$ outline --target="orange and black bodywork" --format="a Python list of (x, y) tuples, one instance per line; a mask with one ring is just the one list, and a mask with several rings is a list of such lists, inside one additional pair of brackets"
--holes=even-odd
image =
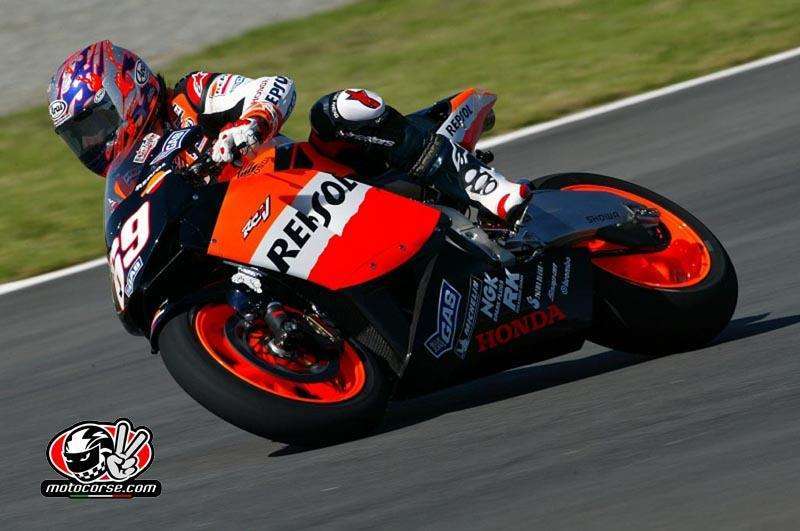
[[(157, 350), (160, 327), (176, 313), (205, 300), (225, 301), (230, 292), (230, 278), (237, 266), (257, 268), (265, 274), (265, 283), (281, 297), (306, 292), (307, 296), (337, 298), (336, 305), (356, 329), (367, 323), (375, 330), (369, 346), (383, 353), (388, 364), (398, 373), (420, 373), (413, 379), (415, 388), (428, 388), (474, 371), (482, 365), (477, 350), (454, 346), (460, 354), (441, 358), (441, 342), (427, 340), (448, 323), (438, 318), (440, 290), (444, 282), (465, 295), (462, 304), (474, 306), (483, 294), (476, 291), (473, 280), (510, 274), (496, 259), (468, 248), (469, 242), (449, 229), (450, 220), (436, 208), (361, 182), (350, 169), (319, 155), (309, 143), (291, 143), (262, 149), (238, 166), (225, 166), (214, 183), (195, 187), (180, 171), (165, 169), (170, 163), (164, 158), (135, 189), (112, 211), (107, 224), (107, 239), (112, 261), (124, 262), (126, 269), (142, 259), (134, 280), (116, 280), (115, 288), (119, 314), (129, 331), (148, 336)], [(573, 329), (588, 322), (590, 298), (585, 295), (560, 303), (565, 318), (519, 342)], [(147, 232), (141, 219), (130, 231), (126, 227), (146, 203), (148, 212)], [(410, 362), (408, 353), (419, 349), (436, 353)], [(124, 241), (131, 231), (149, 245)], [(190, 131), (182, 141), (188, 147), (196, 142)], [(481, 319), (476, 317), (473, 329), (485, 327)], [(456, 339), (444, 332), (444, 346)], [(127, 254), (139, 247), (143, 250), (135, 258)]]
[[(592, 238), (532, 253), (523, 260), (477, 234), (471, 221), (455, 210), (436, 206), (371, 185), (351, 168), (321, 155), (311, 143), (275, 141), (235, 165), (227, 165), (210, 178), (187, 171), (186, 160), (176, 165), (173, 159), (204, 145), (198, 127), (161, 134), (143, 163), (126, 162), (107, 184), (112, 192), (124, 185), (127, 194), (109, 194), (105, 233), (119, 318), (130, 332), (148, 337), (155, 352), (163, 329), (176, 316), (190, 313), (196, 338), (219, 365), (253, 387), (301, 402), (349, 401), (366, 377), (352, 354), (361, 348), (378, 356), (399, 381), (397, 393), (413, 394), (477, 375), (577, 350), (602, 320), (605, 331), (622, 328), (607, 308), (611, 296), (599, 297), (606, 274), (641, 289), (692, 290), (721, 274), (736, 277), (711, 263), (709, 239), (682, 222), (687, 216), (670, 207), (658, 234), (664, 237), (646, 249)], [(247, 315), (249, 298), (282, 301), (290, 314), (310, 305), (335, 323), (344, 337), (340, 370), (347, 382), (307, 380), (292, 386), (273, 372), (256, 370), (239, 354), (264, 349), (263, 337), (253, 334), (239, 337), (240, 345), (221, 332), (237, 314)], [(408, 117), (417, 124), (473, 148), (482, 130), (491, 126), (494, 95), (471, 89)], [(661, 208), (665, 203), (636, 191), (625, 191), (611, 181), (567, 180), (557, 186), (547, 179), (554, 189), (609, 192), (624, 200)], [(260, 356), (287, 371), (287, 360), (265, 351)]]

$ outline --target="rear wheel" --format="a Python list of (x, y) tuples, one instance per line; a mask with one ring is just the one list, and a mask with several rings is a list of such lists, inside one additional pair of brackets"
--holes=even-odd
[(275, 355), (267, 346), (270, 338), (269, 328), (262, 324), (245, 322), (228, 304), (207, 304), (172, 319), (163, 330), (160, 341), (162, 356), (170, 373), (187, 393), (212, 412), (242, 429), (281, 442), (305, 445), (327, 444), (364, 435), (376, 425), (382, 417), (392, 389), (390, 372), (379, 359), (353, 342), (343, 340), (340, 352), (332, 357), (305, 350), (290, 358)]
[(728, 255), (717, 238), (695, 217), (677, 204), (641, 186), (611, 177), (585, 173), (550, 175), (533, 182), (534, 188), (608, 192), (659, 210), (663, 229), (670, 235), (669, 246), (657, 252), (598, 256), (610, 247), (602, 241), (592, 241), (585, 244), (597, 256), (593, 258), (595, 299), (594, 323), (589, 340), (619, 350), (649, 354), (665, 354), (699, 348), (714, 339), (730, 321), (737, 302), (738, 284), (735, 270)]

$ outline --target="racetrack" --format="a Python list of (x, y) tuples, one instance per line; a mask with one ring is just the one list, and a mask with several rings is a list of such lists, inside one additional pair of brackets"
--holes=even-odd
[[(75, 526), (98, 527), (147, 526), (237, 528), (363, 527), (491, 529), (796, 528), (800, 522), (800, 362), (797, 338), (800, 327), (798, 251), (800, 228), (800, 60), (796, 59), (712, 83), (495, 148), (499, 168), (519, 177), (573, 169), (624, 176), (670, 197), (701, 217), (727, 247), (740, 275), (740, 302), (733, 322), (713, 346), (694, 352), (654, 360), (589, 346), (574, 354), (512, 371), (392, 407), (381, 434), (317, 451), (287, 448), (239, 431), (208, 413), (180, 390), (142, 339), (126, 336), (112, 311), (105, 270), (98, 269), (0, 297), (5, 354), (0, 361), (3, 481), (0, 528)], [(161, 498), (129, 501), (73, 501), (41, 498), (38, 483), (55, 475), (45, 460), (46, 445), (56, 432), (82, 419), (113, 420), (124, 415), (153, 429), (156, 461), (144, 477), (164, 483)]]

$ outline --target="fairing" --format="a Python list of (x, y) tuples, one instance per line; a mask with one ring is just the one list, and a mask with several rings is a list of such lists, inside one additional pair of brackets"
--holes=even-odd
[[(104, 219), (106, 243), (115, 303), (118, 313), (129, 331), (143, 332), (141, 320), (148, 318), (143, 315), (130, 315), (129, 302), (140, 298), (142, 287), (173, 255), (178, 246), (172, 237), (163, 237), (167, 229), (178, 225), (180, 217), (192, 201), (193, 189), (186, 180), (174, 172), (172, 158), (196, 142), (199, 131), (184, 130), (163, 135), (152, 130), (147, 136), (152, 140), (142, 140), (124, 157), (117, 160), (107, 176)], [(170, 147), (170, 141), (177, 132), (181, 140)], [(136, 304), (135, 313), (147, 312)], [(211, 189), (200, 194), (207, 195)]]
[(342, 175), (350, 171), (322, 160), (309, 144), (301, 143), (263, 150), (237, 170), (229, 168), (221, 177), (230, 183), (207, 251), (211, 255), (241, 263), (258, 266), (309, 281), (332, 290), (337, 290), (371, 281), (399, 267), (415, 255), (432, 234), (440, 218), (438, 210)]
[(414, 354), (405, 367), (401, 393), (411, 395), (441, 387), (486, 371), (505, 369), (525, 361), (549, 358), (569, 343), (571, 351), (583, 340), (580, 331), (590, 327), (593, 309), (592, 275), (589, 253), (582, 249), (551, 252), (529, 262), (506, 267), (452, 246), (443, 246), (440, 251), (424, 289), (409, 348)]

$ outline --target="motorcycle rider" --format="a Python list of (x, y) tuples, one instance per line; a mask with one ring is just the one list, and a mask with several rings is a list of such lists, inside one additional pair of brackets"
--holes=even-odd
[[(238, 153), (247, 154), (276, 136), (294, 108), (296, 97), (294, 82), (286, 76), (267, 76), (254, 79), (230, 73), (193, 72), (186, 75), (172, 88), (167, 87), (162, 77), (153, 73), (143, 60), (132, 52), (104, 40), (71, 54), (56, 71), (49, 85), (49, 111), (56, 132), (91, 171), (104, 177), (136, 148), (135, 162), (143, 163), (156, 143), (142, 136), (156, 123), (158, 131), (201, 125), (209, 138), (213, 138), (212, 157), (216, 163), (232, 162)], [(310, 143), (324, 155), (374, 173), (390, 168), (401, 170), (422, 181), (443, 180), (450, 183), (452, 192), (502, 218), (513, 218), (510, 212), (520, 210), (529, 194), (526, 186), (509, 181), (497, 171), (483, 164), (468, 151), (441, 135), (424, 133), (376, 94), (362, 89), (348, 89), (325, 95), (312, 107)]]

